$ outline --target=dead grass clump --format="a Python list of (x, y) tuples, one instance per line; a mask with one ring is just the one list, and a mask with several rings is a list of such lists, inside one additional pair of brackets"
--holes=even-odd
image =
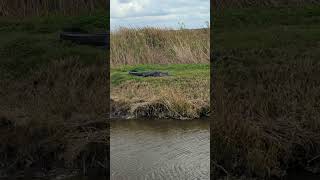
[(129, 112), (133, 118), (142, 117), (153, 117), (164, 118), (170, 116), (171, 113), (170, 112), (169, 108), (164, 104), (160, 102), (154, 101), (150, 102), (142, 102), (131, 104), (131, 108), (130, 108)]
[(111, 50), (110, 54), (111, 66), (116, 66), (130, 64), (130, 65), (139, 64), (177, 64), (200, 63), (209, 63), (210, 28), (194, 30), (175, 30), (155, 28), (144, 28), (138, 29), (120, 28), (119, 30), (111, 33), (111, 40), (110, 44)]
[[(161, 86), (161, 88), (155, 87), (147, 83), (128, 83), (112, 89), (111, 96), (114, 102), (114, 109), (122, 109), (126, 111), (122, 114), (126, 114), (131, 117), (146, 117), (165, 118), (186, 119), (190, 119), (199, 118), (203, 116), (207, 116), (209, 112), (209, 90), (205, 92), (206, 96), (200, 93), (192, 92), (191, 89), (187, 90), (180, 87), (165, 86)], [(124, 105), (128, 108), (123, 108)], [(209, 88), (207, 83), (208, 90)], [(206, 86), (205, 84), (202, 85)]]
[(6, 82), (2, 81), (1, 92), (1, 102), (0, 115), (1, 119), (0, 124), (0, 156), (1, 160), (0, 167), (0, 174), (16, 174), (20, 171), (26, 174), (29, 170), (34, 173), (41, 172), (45, 173), (56, 168), (75, 168), (86, 174), (94, 171), (106, 175), (109, 168), (107, 164), (109, 156), (107, 151), (108, 143), (107, 119), (108, 105), (107, 71), (103, 64), (89, 65), (80, 64), (77, 58), (71, 58), (69, 59), (64, 59), (50, 63), (47, 67), (35, 72), (32, 76), (28, 77), (23, 81), (17, 81), (11, 80)]

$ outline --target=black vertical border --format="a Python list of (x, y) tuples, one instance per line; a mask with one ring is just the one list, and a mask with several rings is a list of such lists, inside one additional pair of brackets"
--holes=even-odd
[(108, 123), (107, 132), (108, 151), (107, 158), (108, 167), (107, 172), (107, 178), (105, 179), (110, 179), (110, 140), (110, 110), (111, 112), (110, 103), (111, 103), (110, 98), (110, 87), (111, 89), (110, 82), (110, 51), (110, 30), (111, 32), (110, 25), (110, 20), (111, 16), (110, 7), (110, 0), (106, 0), (107, 2), (107, 12), (109, 16), (108, 20), (109, 22), (107, 23), (108, 25), (107, 29), (109, 36), (107, 36), (107, 43), (106, 62), (107, 60), (106, 67), (104, 68), (108, 69), (105, 71), (107, 72), (106, 76), (107, 80), (107, 85), (106, 83), (107, 88), (106, 88), (107, 90), (106, 95), (107, 93), (107, 98), (106, 98), (108, 102), (107, 103), (108, 107), (107, 105), (107, 125)]
[(214, 44), (213, 37), (214, 19), (213, 15), (214, 7), (214, 2), (212, 2), (216, 0), (210, 0), (210, 119), (209, 117), (210, 123), (210, 156), (209, 154), (210, 160), (210, 179), (213, 179), (212, 169), (211, 149), (213, 149), (211, 141), (212, 137), (211, 138), (212, 121), (214, 120), (213, 116), (215, 103), (214, 105), (214, 94), (213, 90), (214, 82), (213, 83), (214, 75), (214, 61), (213, 50)]

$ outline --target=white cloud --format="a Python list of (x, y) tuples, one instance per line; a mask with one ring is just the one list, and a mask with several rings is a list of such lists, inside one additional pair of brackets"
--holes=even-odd
[(179, 22), (183, 22), (187, 28), (197, 28), (205, 26), (205, 22), (210, 20), (210, 0), (144, 0), (111, 0), (111, 28), (114, 29), (120, 26), (131, 27), (142, 27), (146, 26), (169, 27), (176, 28), (179, 26)]
[(111, 12), (112, 18), (120, 18), (129, 17), (133, 15), (141, 12), (148, 6), (149, 2), (149, 0), (111, 0)]

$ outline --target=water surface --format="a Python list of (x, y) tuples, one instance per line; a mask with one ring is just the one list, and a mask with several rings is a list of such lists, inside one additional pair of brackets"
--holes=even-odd
[(111, 163), (111, 180), (131, 179), (129, 180), (156, 179), (175, 180), (182, 179), (186, 180), (191, 179), (199, 179), (203, 180), (210, 179), (210, 147), (209, 120), (203, 120), (181, 121), (177, 120), (112, 120), (110, 133), (111, 137), (110, 147)]

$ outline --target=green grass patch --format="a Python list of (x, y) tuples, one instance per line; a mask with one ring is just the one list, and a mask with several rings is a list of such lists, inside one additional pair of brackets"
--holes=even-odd
[(232, 8), (224, 10), (221, 12), (216, 12), (214, 15), (214, 27), (223, 28), (233, 29), (242, 28), (247, 28), (251, 26), (258, 27), (266, 27), (280, 25), (302, 25), (307, 26), (311, 24), (320, 24), (320, 6), (288, 7), (272, 7), (266, 8), (268, 7), (262, 8)]
[(297, 51), (306, 50), (311, 47), (319, 46), (320, 36), (320, 7), (314, 6), (305, 6), (307, 7), (265, 8), (253, 8), (231, 9), (225, 10), (216, 14), (214, 20), (213, 36), (215, 45), (214, 50), (219, 51), (234, 49), (240, 50), (253, 49), (264, 49), (269, 48), (280, 49), (288, 53), (296, 53)]
[(295, 48), (298, 47), (307, 47), (316, 45), (320, 39), (320, 24), (310, 27), (310, 25), (306, 26), (298, 25), (300, 26), (271, 26), (266, 28), (262, 27), (252, 27), (244, 29), (233, 29), (225, 31), (224, 29), (217, 29), (215, 35), (216, 33), (215, 42), (217, 49), (226, 48), (230, 49), (231, 48), (245, 49), (246, 48), (281, 48), (285, 47), (287, 50), (287, 47)]
[(65, 17), (58, 15), (53, 15), (45, 17), (33, 17), (21, 19), (4, 18), (0, 18), (0, 78), (9, 78), (18, 79), (23, 77), (53, 61), (70, 58), (78, 58), (80, 63), (91, 64), (95, 64), (105, 60), (106, 56), (106, 50), (102, 48), (74, 44), (67, 41), (60, 41), (59, 34), (63, 28), (70, 27), (79, 27), (89, 31), (95, 32), (106, 31), (108, 23), (107, 16), (101, 12), (97, 12), (96, 14), (84, 16)]
[(56, 14), (41, 17), (37, 16), (21, 18), (13, 17), (0, 17), (0, 32), (9, 32), (16, 31), (34, 33), (50, 33), (60, 31), (64, 27), (73, 27), (73, 26), (82, 28), (89, 31), (96, 31), (107, 30), (109, 19), (108, 14), (104, 11), (98, 11), (89, 15), (85, 14), (76, 16), (67, 16)]
[[(111, 69), (111, 83), (116, 86), (122, 83), (130, 81), (143, 82), (147, 82), (156, 85), (160, 85), (166, 83), (174, 83), (178, 84), (180, 80), (181, 81), (189, 81), (195, 79), (210, 79), (210, 64), (181, 64), (159, 65), (149, 65), (126, 65), (119, 67)], [(151, 71), (159, 71), (168, 72), (170, 76), (164, 77), (139, 77), (130, 75), (127, 73), (131, 70), (136, 70), (140, 72)]]
[(214, 48), (215, 54), (223, 58), (233, 58), (238, 63), (242, 63), (247, 67), (253, 67), (257, 65), (277, 63), (278, 64), (283, 64), (289, 61), (302, 57), (312, 59), (320, 59), (320, 54), (318, 50), (320, 43), (320, 27), (319, 22), (320, 18), (319, 7), (314, 6), (312, 7), (308, 6), (301, 8), (296, 7), (276, 8), (255, 8), (233, 9), (223, 11), (216, 15), (213, 33)]

